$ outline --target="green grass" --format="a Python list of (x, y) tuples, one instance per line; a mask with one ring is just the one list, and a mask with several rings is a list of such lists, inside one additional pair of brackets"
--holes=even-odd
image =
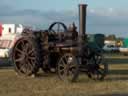
[(85, 74), (81, 74), (79, 77), (78, 81), (75, 83), (67, 83), (63, 82), (58, 79), (57, 75), (53, 74), (47, 74), (39, 73), (39, 76), (35, 78), (29, 77), (23, 77), (17, 76), (13, 69), (0, 69), (0, 96), (128, 96), (128, 64), (124, 63), (126, 64), (112, 64), (109, 66), (110, 70), (108, 75), (105, 79), (104, 81), (95, 81), (88, 78)]
[[(9, 70), (3, 69), (0, 72), (0, 96), (97, 96), (105, 94), (122, 94), (126, 93), (127, 95), (128, 89), (128, 78), (127, 74), (123, 75), (118, 73), (109, 74), (104, 81), (96, 81), (88, 79), (86, 75), (82, 74), (81, 76), (80, 74), (79, 80), (75, 83), (65, 83), (59, 80), (57, 76), (55, 75), (50, 74), (48, 75), (43, 75), (36, 78), (30, 78), (32, 77), (26, 78), (17, 76), (13, 70), (7, 69)], [(105, 95), (107, 96), (109, 95)]]

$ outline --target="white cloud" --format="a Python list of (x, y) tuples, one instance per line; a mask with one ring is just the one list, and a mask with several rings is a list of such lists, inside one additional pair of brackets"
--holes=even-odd
[(82, 4), (86, 3), (86, 0), (78, 0), (78, 4)]
[(123, 10), (117, 9), (110, 7), (110, 8), (96, 9), (88, 9), (88, 14), (91, 14), (99, 16), (106, 16), (112, 18), (110, 17), (115, 18), (128, 18), (128, 10)]
[(89, 12), (91, 13), (95, 13), (95, 10), (94, 9), (90, 9)]
[[(88, 9), (87, 15), (87, 31), (90, 32), (94, 32), (96, 33), (101, 32), (101, 33), (103, 32), (107, 34), (109, 33), (113, 33), (117, 32), (116, 34), (120, 35), (119, 33), (124, 32), (128, 32), (128, 27), (127, 29), (128, 23), (128, 14), (127, 10), (123, 10), (123, 11), (111, 8), (107, 8), (109, 9)], [(43, 26), (46, 26), (46, 29), (52, 22), (56, 21), (60, 21), (66, 23), (67, 25), (72, 23), (74, 21), (78, 26), (78, 11), (66, 11), (58, 12), (54, 11), (46, 12), (41, 12), (37, 10), (26, 10), (28, 11), (22, 10), (24, 11), (17, 11), (19, 12), (11, 11), (10, 13), (6, 14), (0, 16), (0, 21), (4, 23), (21, 23), (29, 25), (36, 25), (34, 26), (42, 25), (41, 29), (43, 29)], [(121, 35), (122, 37), (123, 35), (123, 34)]]
[(114, 8), (108, 8), (108, 10), (111, 14), (112, 13), (114, 12)]

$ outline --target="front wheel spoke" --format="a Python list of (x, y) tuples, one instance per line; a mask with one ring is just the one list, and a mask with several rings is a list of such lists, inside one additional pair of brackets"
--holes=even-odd
[(68, 75), (67, 74), (67, 71), (65, 67), (59, 65), (59, 73), (64, 76)]
[(63, 62), (65, 59), (66, 63), (64, 64), (68, 64), (68, 59), (66, 55), (63, 59)]
[(59, 64), (59, 68), (65, 68), (64, 64), (60, 63), (62, 64)]
[(66, 66), (66, 62), (65, 64), (64, 59), (62, 59), (60, 63), (62, 63), (59, 65), (63, 64), (64, 68)]
[(65, 71), (64, 67), (63, 69), (60, 69), (59, 71), (60, 73)]
[(70, 64), (69, 68), (76, 68), (76, 64)]

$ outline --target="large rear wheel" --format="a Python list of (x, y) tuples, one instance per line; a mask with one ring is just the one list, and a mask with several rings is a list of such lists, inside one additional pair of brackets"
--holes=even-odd
[(38, 59), (39, 54), (38, 49), (39, 51), (36, 40), (35, 39), (35, 38), (24, 36), (25, 37), (20, 38), (16, 43), (13, 49), (12, 56), (12, 60), (15, 66), (15, 69), (18, 74), (22, 75), (29, 76), (33, 74), (36, 74), (37, 70), (38, 72), (39, 64), (39, 57)]

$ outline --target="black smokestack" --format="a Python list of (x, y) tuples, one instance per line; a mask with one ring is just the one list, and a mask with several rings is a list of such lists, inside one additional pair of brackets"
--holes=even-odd
[(85, 37), (86, 31), (86, 14), (87, 4), (79, 4), (79, 35), (83, 37), (84, 35)]
[[(85, 4), (79, 4), (79, 39), (78, 37), (79, 41), (78, 39), (79, 43), (79, 55), (82, 56), (83, 55), (83, 51), (86, 38), (86, 13), (87, 5)], [(81, 59), (81, 63), (83, 63), (83, 59)]]

